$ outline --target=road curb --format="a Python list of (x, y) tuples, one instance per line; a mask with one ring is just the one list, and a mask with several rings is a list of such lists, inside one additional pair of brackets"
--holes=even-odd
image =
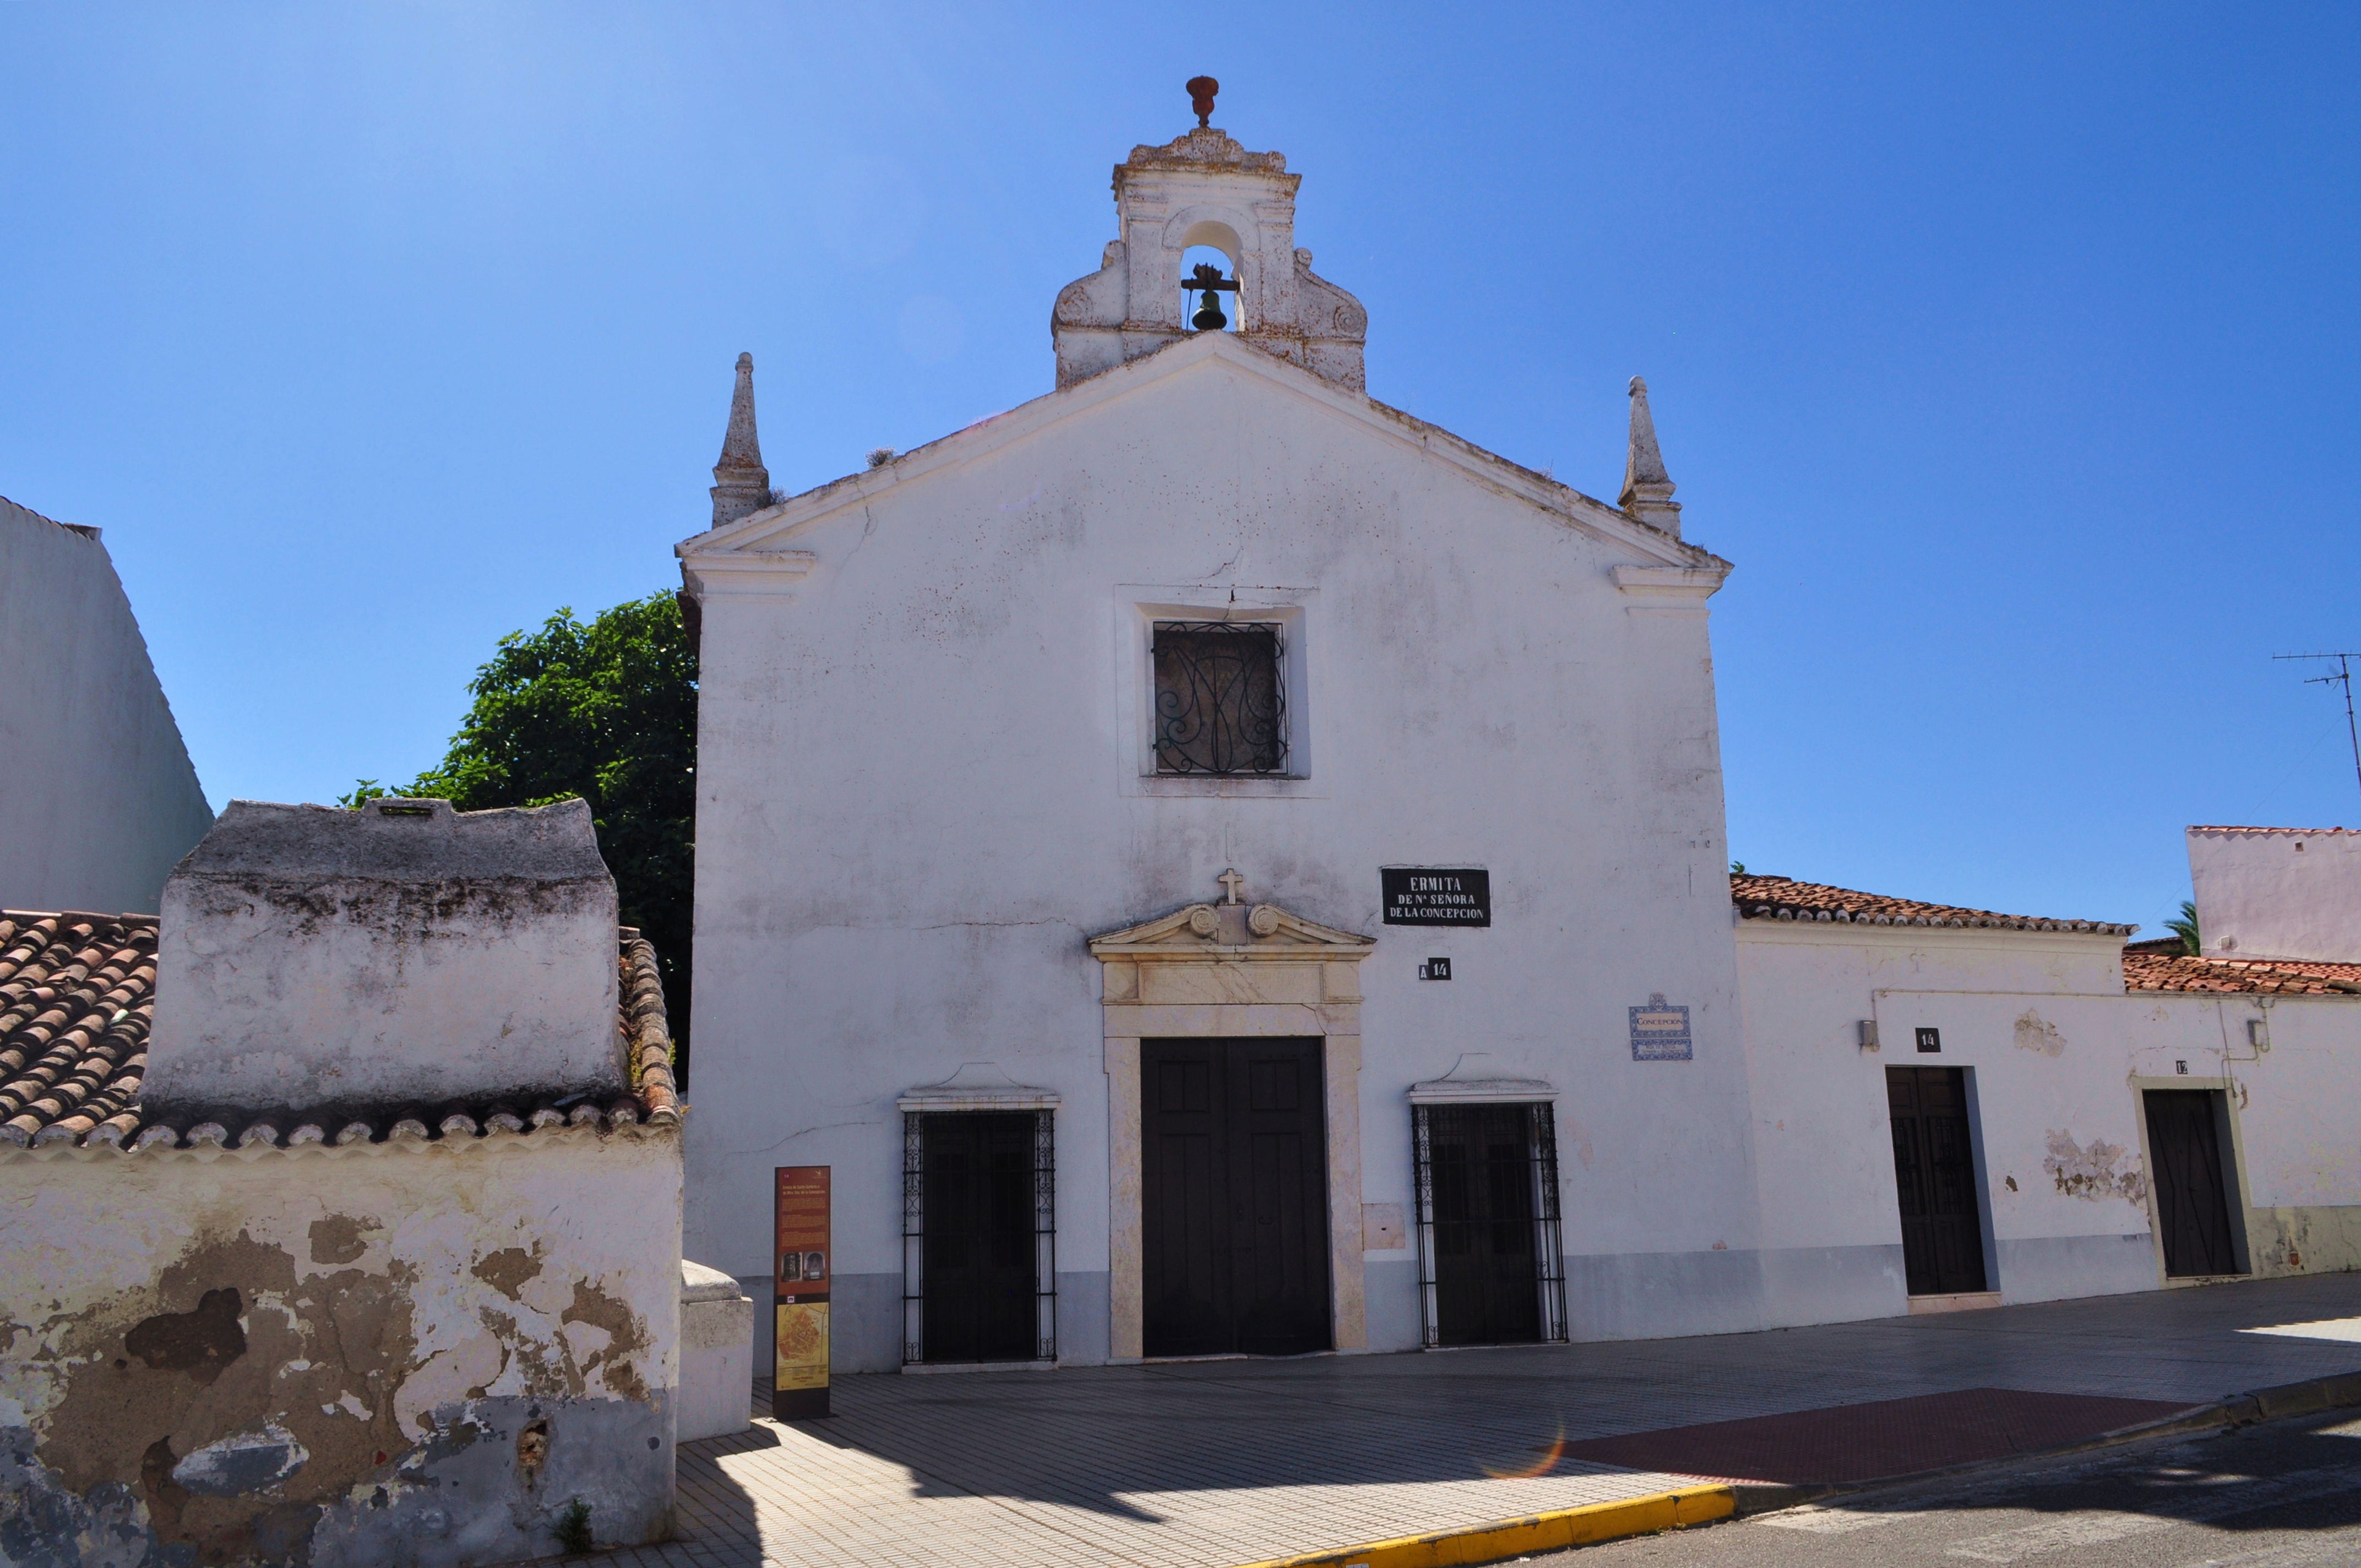
[(2114, 1429), (2075, 1442), (1987, 1460), (1855, 1482), (1788, 1485), (1736, 1483), (1712, 1484), (1424, 1534), (1257, 1562), (1240, 1568), (1466, 1568), (1530, 1554), (1775, 1511), (1829, 1497), (1996, 1469), (2002, 1466), (2162, 1438), (2361, 1405), (2361, 1372), (2297, 1382), (2235, 1396), (2151, 1421)]
[(1738, 1517), (1775, 1511), (1828, 1497), (1977, 1473), (2037, 1459), (2061, 1457), (2125, 1444), (2361, 1406), (2361, 1373), (2349, 1373), (2292, 1383), (2229, 1397), (2167, 1417), (2109, 1431), (2070, 1442), (1991, 1459), (1861, 1481), (1789, 1485), (1731, 1484)]
[(1736, 1513), (1735, 1488), (1723, 1485), (1702, 1486), (1485, 1523), (1453, 1530), (1264, 1561), (1242, 1568), (1456, 1568), (1719, 1520)]

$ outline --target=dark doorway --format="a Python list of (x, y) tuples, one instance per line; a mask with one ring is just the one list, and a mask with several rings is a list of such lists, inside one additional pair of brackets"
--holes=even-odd
[(1142, 1047), (1144, 1282), (1144, 1349), (1151, 1357), (1227, 1354), (1287, 1354), (1331, 1348), (1321, 1041), (1316, 1038), (1146, 1040)]
[(1982, 1292), (1988, 1289), (1964, 1069), (1950, 1068), (1888, 1068), (1886, 1077), (1905, 1253), (1906, 1288), (1910, 1295), (1943, 1295)]
[(961, 1113), (917, 1114), (922, 1229), (918, 1240), (922, 1258), (919, 1356), (925, 1362), (993, 1362), (1038, 1358), (1038, 1266), (1037, 1140), (1042, 1116), (1033, 1113)]
[(1563, 1338), (1562, 1272), (1553, 1256), (1558, 1245), (1554, 1121), (1548, 1103), (1418, 1104), (1413, 1113), (1429, 1299), (1428, 1344), (1448, 1345), (1531, 1343)]
[(2216, 1091), (2146, 1091), (2145, 1109), (2166, 1273), (2171, 1277), (2243, 1274), (2236, 1254), (2224, 1178), (2221, 1096)]

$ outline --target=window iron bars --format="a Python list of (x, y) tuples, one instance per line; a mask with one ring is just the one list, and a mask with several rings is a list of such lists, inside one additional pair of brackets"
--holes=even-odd
[[(928, 1120), (975, 1113), (956, 1112), (905, 1113), (902, 1229), (904, 1274), (904, 1362), (912, 1364), (924, 1362), (925, 1245), (925, 1135)], [(1034, 1111), (1032, 1168), (1035, 1289), (1033, 1334), (1036, 1360), (1056, 1361), (1055, 1143), (1054, 1111)]]
[[(1524, 1113), (1527, 1168), (1531, 1184), (1531, 1203), (1540, 1343), (1566, 1343), (1570, 1336), (1565, 1298), (1560, 1196), (1553, 1106), (1545, 1101), (1516, 1104)], [(1412, 1105), (1414, 1199), (1423, 1348), (1433, 1349), (1442, 1345), (1433, 1146), (1433, 1112), (1451, 1108), (1422, 1103)]]
[(1276, 624), (1251, 622), (1156, 622), (1153, 641), (1156, 768), (1161, 773), (1232, 775), (1285, 773), (1289, 756), (1280, 629)]

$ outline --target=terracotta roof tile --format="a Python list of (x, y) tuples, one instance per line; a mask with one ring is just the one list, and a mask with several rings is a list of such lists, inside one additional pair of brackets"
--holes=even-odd
[(2361, 964), (2236, 959), (2128, 950), (2123, 955), (2126, 991), (2301, 994), (2328, 996), (2361, 994)]
[(1734, 872), (1730, 878), (1732, 901), (1742, 917), (1927, 927), (1985, 927), (2130, 936), (2136, 927), (2099, 922), (2020, 916), (1890, 897), (1826, 885), (1799, 883), (1784, 877)]
[(2361, 830), (2340, 828), (2313, 828), (2228, 825), (2192, 825), (2187, 830), (2191, 832), (2215, 834), (2290, 835), (2309, 838), (2340, 836)]
[(507, 1135), (554, 1125), (668, 1124), (679, 1121), (680, 1104), (670, 1065), (668, 1025), (653, 948), (634, 928), (619, 931), (620, 1023), (633, 1092), (598, 1104), (581, 1095), (507, 1103), (443, 1104), (389, 1110), (368, 1120), (285, 1118), (292, 1126), (261, 1119), (234, 1131), (214, 1122), (180, 1127), (148, 1116), (139, 1102), (156, 979), (156, 916), (0, 911), (0, 1148), (62, 1145), (132, 1148), (207, 1144), (236, 1147)]

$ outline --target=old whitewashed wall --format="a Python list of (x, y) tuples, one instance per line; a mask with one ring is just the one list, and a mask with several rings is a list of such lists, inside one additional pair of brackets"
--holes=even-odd
[(604, 1134), (567, 1127), (457, 1141), (274, 1149), (0, 1151), (0, 1491), (17, 1561), (97, 1563), (266, 1561), (335, 1565), (490, 1563), (555, 1552), (554, 1519), (578, 1497), (602, 1545), (660, 1541), (671, 1532), (680, 1278), (676, 1225), (682, 1190), (675, 1128), (620, 1127)]
[[(702, 607), (696, 1114), (689, 1134), (688, 1250), (767, 1290), (771, 1168), (820, 1163), (835, 1168), (837, 1367), (884, 1369), (899, 1362), (901, 1132), (895, 1097), (977, 1062), (1057, 1094), (1060, 1354), (1082, 1362), (1108, 1354), (1108, 1097), (1098, 971), (1083, 939), (1210, 897), (1225, 865), (1248, 878), (1247, 896), (1379, 941), (1362, 970), (1362, 1197), (1398, 1205), (1411, 1199), (1408, 1086), (1485, 1052), (1487, 1072), (1557, 1083), (1572, 1321), (1578, 1337), (1710, 1332), (1759, 1321), (1759, 1247), (1705, 598), (1727, 566), (1559, 486), (1217, 333), (1165, 348), (682, 549)], [(1298, 778), (1214, 780), (1146, 777), (1147, 625), (1157, 614), (1277, 618), (1300, 657), (1289, 674)], [(1497, 908), (1488, 931), (1382, 927), (1378, 868), (1388, 864), (1488, 866)], [(1369, 1347), (1414, 1345), (1419, 1319), (1410, 1252), (1367, 1255)], [(1694, 1060), (1633, 1061), (1627, 1011), (1658, 992), (1693, 1010)], [(1429, 956), (1455, 959), (1451, 983), (1416, 980)]]
[[(2144, 1154), (2143, 1088), (2226, 1090), (2241, 1164), (2248, 1248), (2257, 1276), (2361, 1266), (2361, 1103), (2350, 1093), (2350, 1064), (2361, 1055), (2361, 1000), (2123, 991), (2119, 938), (2059, 932), (1888, 927), (1742, 920), (1736, 923), (1761, 1170), (1771, 1321), (1797, 1323), (1900, 1313), (1907, 1309), (1884, 1068), (1930, 1066), (1966, 1068), (1976, 1123), (1990, 1287), (2015, 1302), (2157, 1288), (2165, 1283)], [(2246, 1020), (2267, 1018), (2271, 1047), (2254, 1060)], [(1939, 1029), (1940, 1053), (1916, 1053), (1915, 1031)], [(1859, 1024), (1877, 1021), (1881, 1048), (1861, 1049)]]
[(213, 819), (127, 598), (97, 530), (68, 527), (0, 498), (0, 667), (10, 674), (0, 698), (0, 757), (6, 758), (7, 778), (0, 792), (0, 907), (154, 913), (164, 879), (175, 861), (200, 839)]
[(2361, 833), (2340, 828), (2307, 829), (2272, 828), (2190, 827), (2187, 844), (2204, 955), (2231, 959), (2275, 959), (2327, 961), (2361, 961)]
[(248, 1111), (416, 1104), (466, 1097), (622, 1093), (625, 1069), (618, 1034), (617, 892), (597, 845), (588, 804), (577, 798), (538, 807), (458, 813), (445, 800), (372, 800), (357, 810), (236, 799), (169, 881), (162, 902), (156, 1019), (145, 1090), (148, 1102), (203, 1113), (230, 1104)]

